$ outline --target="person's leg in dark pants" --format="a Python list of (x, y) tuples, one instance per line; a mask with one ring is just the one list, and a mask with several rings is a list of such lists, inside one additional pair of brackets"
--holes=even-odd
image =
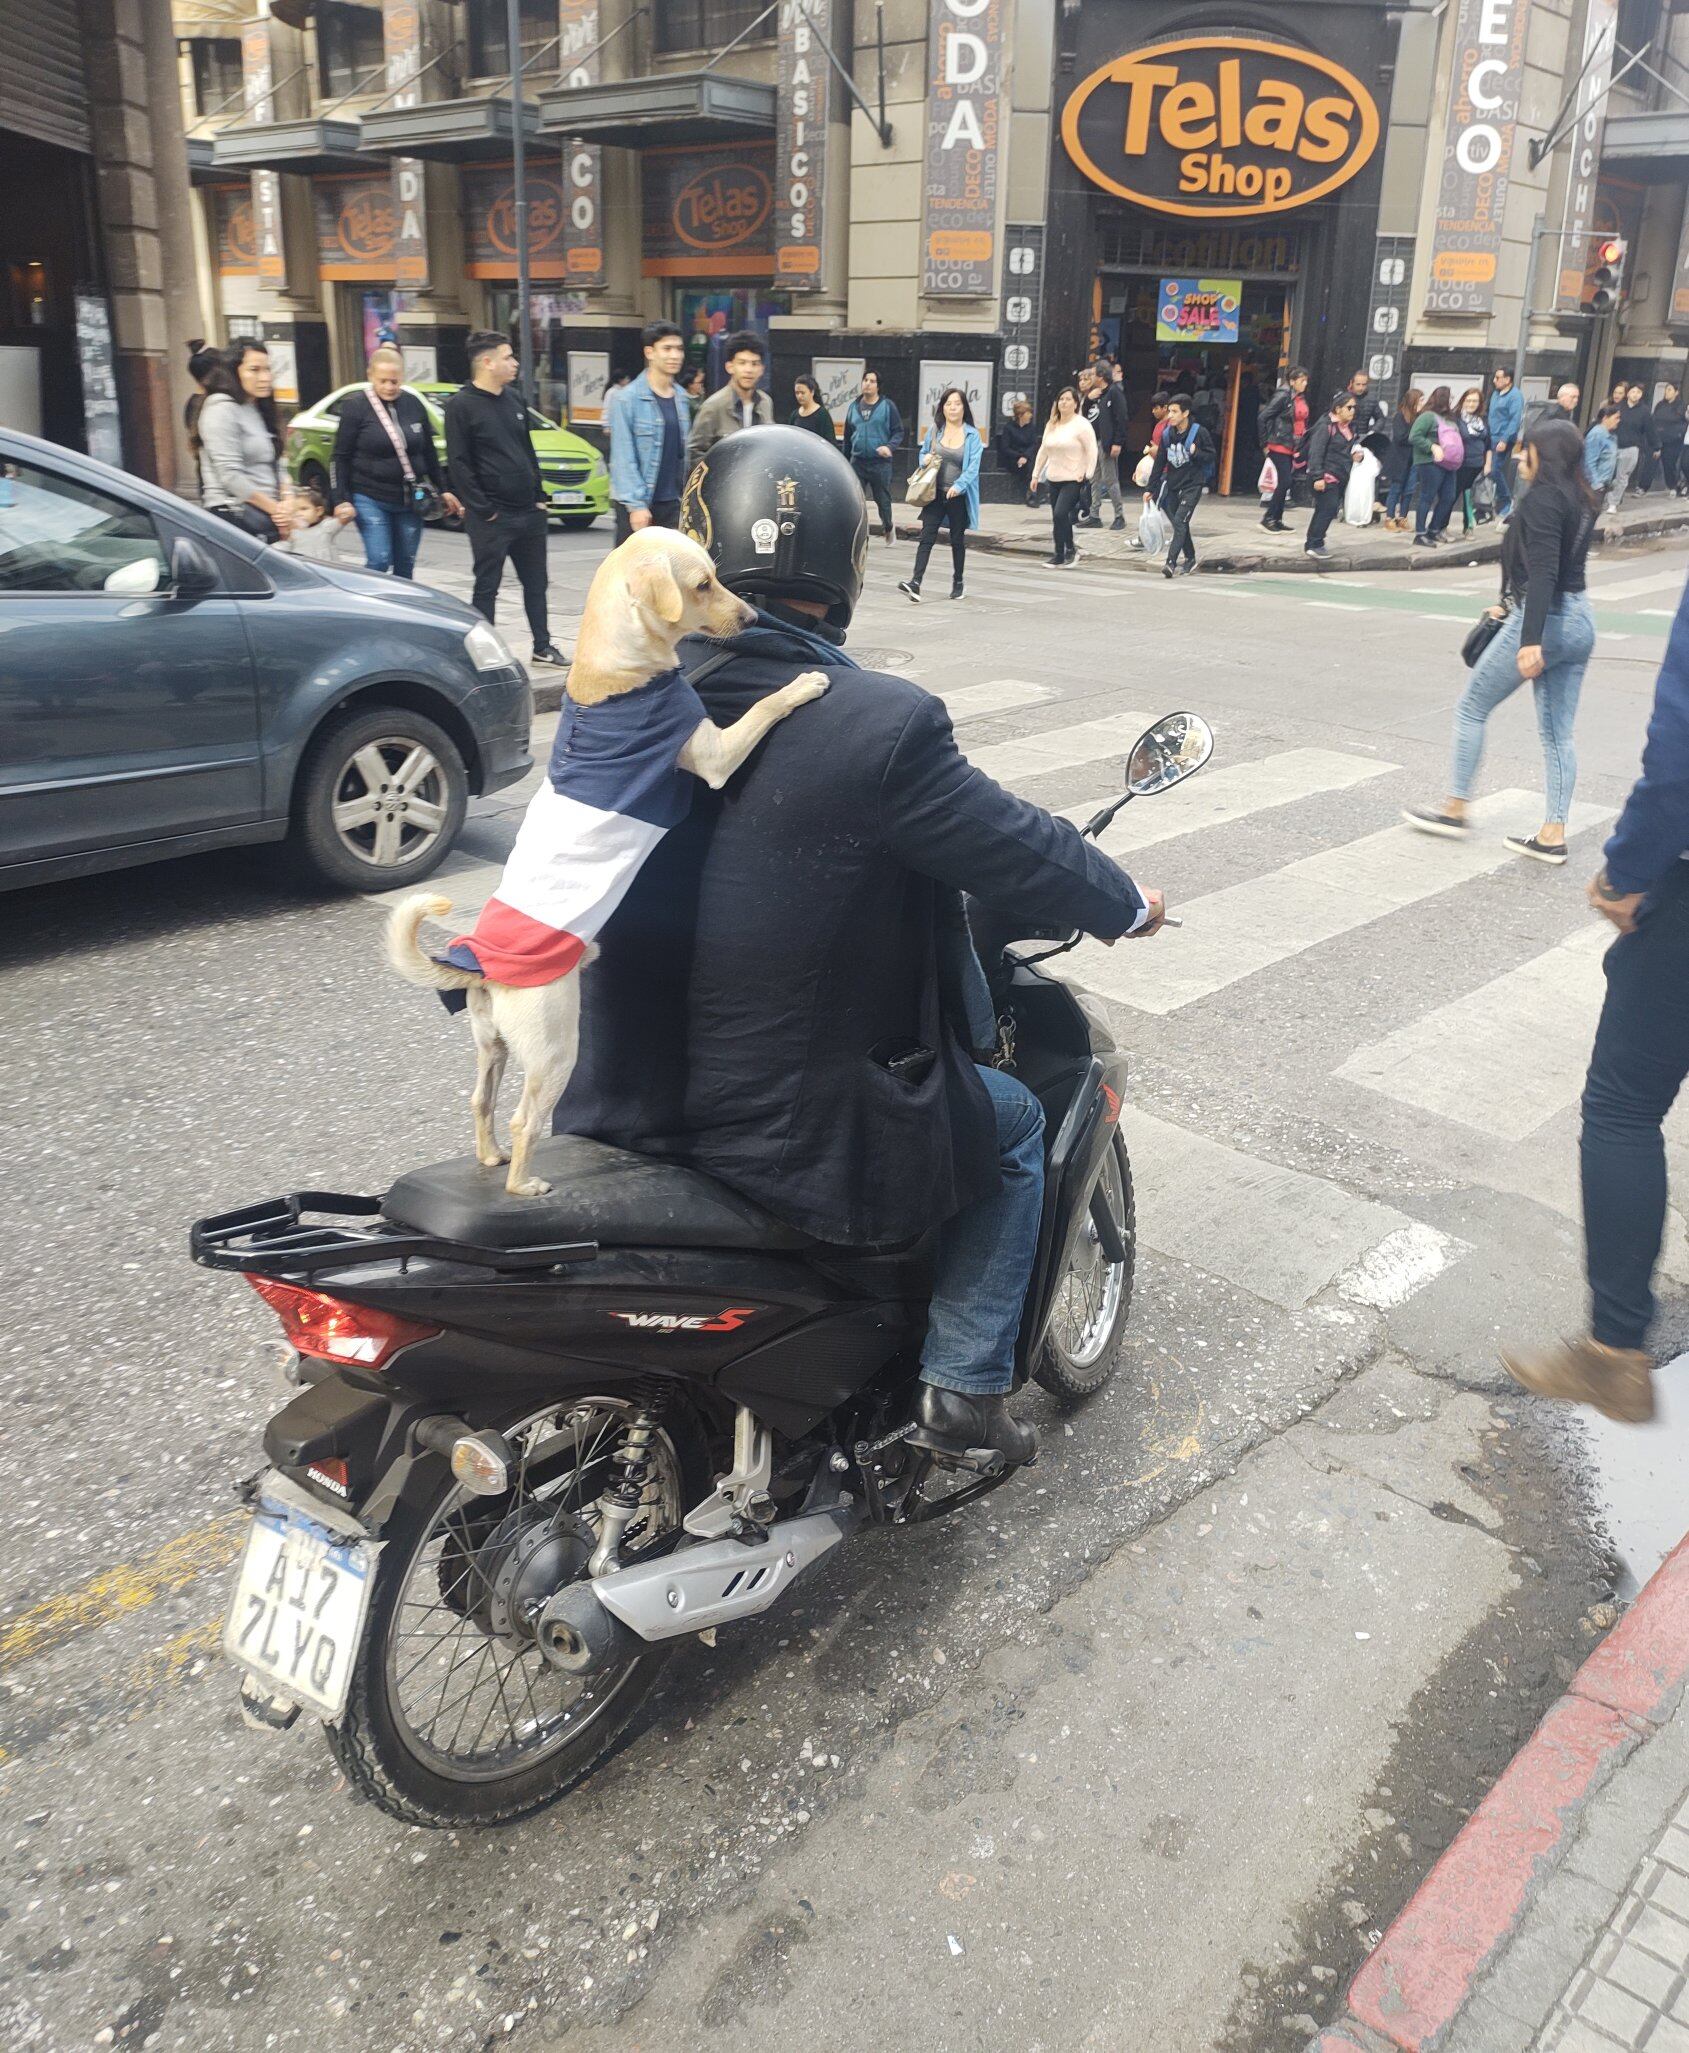
[(946, 504), (936, 498), (921, 509), (915, 563), (911, 578), (900, 588), (918, 595), (936, 539), (939, 527), (946, 514)]
[(548, 575), (547, 550), (547, 517), (536, 509), (530, 517), (504, 516), (519, 521), (508, 542), (509, 557), (521, 583), (527, 618), (536, 652), (550, 647), (547, 595)]
[(946, 514), (949, 522), (952, 563), (952, 597), (960, 594), (964, 585), (967, 538), (967, 504), (965, 496), (959, 494), (947, 502)]
[(892, 512), (890, 490), (891, 465), (888, 459), (855, 459), (853, 464), (865, 493), (875, 506), (879, 514), (883, 534), (889, 541), (892, 533)]
[(1175, 490), (1166, 504), (1173, 530), (1166, 561), (1166, 569), (1169, 575), (1182, 559), (1194, 566), (1196, 554), (1191, 533), (1191, 522), (1201, 496), (1199, 485), (1196, 489)]
[(1305, 539), (1305, 550), (1312, 551), (1323, 548), (1330, 528), (1337, 516), (1342, 500), (1342, 487), (1329, 481), (1323, 489), (1315, 492), (1313, 509)]
[(472, 552), (473, 578), (472, 606), (491, 624), (495, 621), (496, 600), (508, 551), (510, 532), (506, 525), (507, 516), (487, 519), (470, 512), (465, 519)]
[(1293, 471), (1291, 455), (1287, 452), (1268, 452), (1275, 467), (1276, 481), (1264, 517), (1264, 523), (1269, 526), (1281, 523), (1291, 487)]
[(1051, 486), (1051, 505), (1053, 544), (1053, 560), (1058, 563), (1066, 563), (1074, 555), (1074, 513), (1080, 489), (1076, 481), (1060, 481)]

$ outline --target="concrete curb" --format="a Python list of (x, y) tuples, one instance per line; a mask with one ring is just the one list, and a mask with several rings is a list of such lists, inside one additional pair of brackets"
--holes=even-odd
[(1434, 2053), (1488, 1968), (1506, 1947), (1533, 1901), (1577, 1837), (1582, 1817), (1617, 1768), (1674, 1715), (1689, 1681), (1689, 1543), (1686, 1536), (1649, 1581), (1628, 1612), (1581, 1668), (1401, 1912), (1350, 1985), (1347, 2016), (1312, 2042), (1311, 2053)]

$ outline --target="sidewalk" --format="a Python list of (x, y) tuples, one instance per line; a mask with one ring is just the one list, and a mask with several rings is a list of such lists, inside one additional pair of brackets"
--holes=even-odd
[(1689, 2053), (1689, 1703), (1689, 1539), (1684, 1540), (1651, 1579), (1625, 1616), (1583, 1666), (1383, 1938), (1350, 1987), (1347, 2018), (1315, 2040), (1309, 2053)]
[[(1373, 527), (1358, 530), (1336, 521), (1327, 537), (1331, 560), (1321, 563), (1305, 555), (1303, 544), (1309, 516), (1305, 509), (1288, 509), (1289, 533), (1271, 534), (1260, 526), (1260, 506), (1253, 494), (1205, 498), (1193, 526), (1200, 572), (1324, 572), (1399, 570), (1420, 574), (1448, 566), (1489, 562), (1498, 558), (1503, 529), (1490, 522), (1463, 540), (1454, 529), (1435, 551), (1413, 547), (1410, 536)], [(983, 528), (970, 532), (969, 548), (1042, 558), (1051, 552), (1049, 510), (989, 501), (982, 509)], [(1633, 499), (1616, 515), (1604, 516), (1600, 529), (1608, 545), (1628, 546), (1664, 535), (1689, 532), (1689, 501), (1658, 493)], [(1142, 574), (1159, 574), (1160, 564), (1127, 545), (1135, 539), (1142, 494), (1129, 493), (1127, 499), (1127, 530), (1081, 528), (1076, 539), (1083, 560), (1118, 563)], [(918, 525), (904, 507), (899, 514), (899, 534), (914, 539)]]

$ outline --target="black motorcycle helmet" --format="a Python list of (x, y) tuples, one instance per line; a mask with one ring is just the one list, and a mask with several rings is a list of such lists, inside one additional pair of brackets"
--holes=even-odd
[(723, 584), (751, 602), (803, 599), (825, 604), (827, 622), (841, 631), (848, 626), (863, 585), (869, 536), (866, 503), (853, 470), (838, 449), (809, 431), (783, 426), (761, 426), (739, 431), (716, 443), (691, 469), (681, 503), (679, 529), (707, 549)]

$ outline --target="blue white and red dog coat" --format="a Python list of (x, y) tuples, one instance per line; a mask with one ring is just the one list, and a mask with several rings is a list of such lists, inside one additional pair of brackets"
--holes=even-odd
[(676, 668), (631, 691), (585, 706), (566, 696), (545, 782), (531, 799), (495, 896), (487, 902), (472, 933), (456, 938), (440, 960), (507, 986), (526, 987), (548, 984), (569, 973), (616, 909), (652, 849), (689, 811), (695, 779), (678, 764), (681, 750), (708, 715), (690, 681)]

